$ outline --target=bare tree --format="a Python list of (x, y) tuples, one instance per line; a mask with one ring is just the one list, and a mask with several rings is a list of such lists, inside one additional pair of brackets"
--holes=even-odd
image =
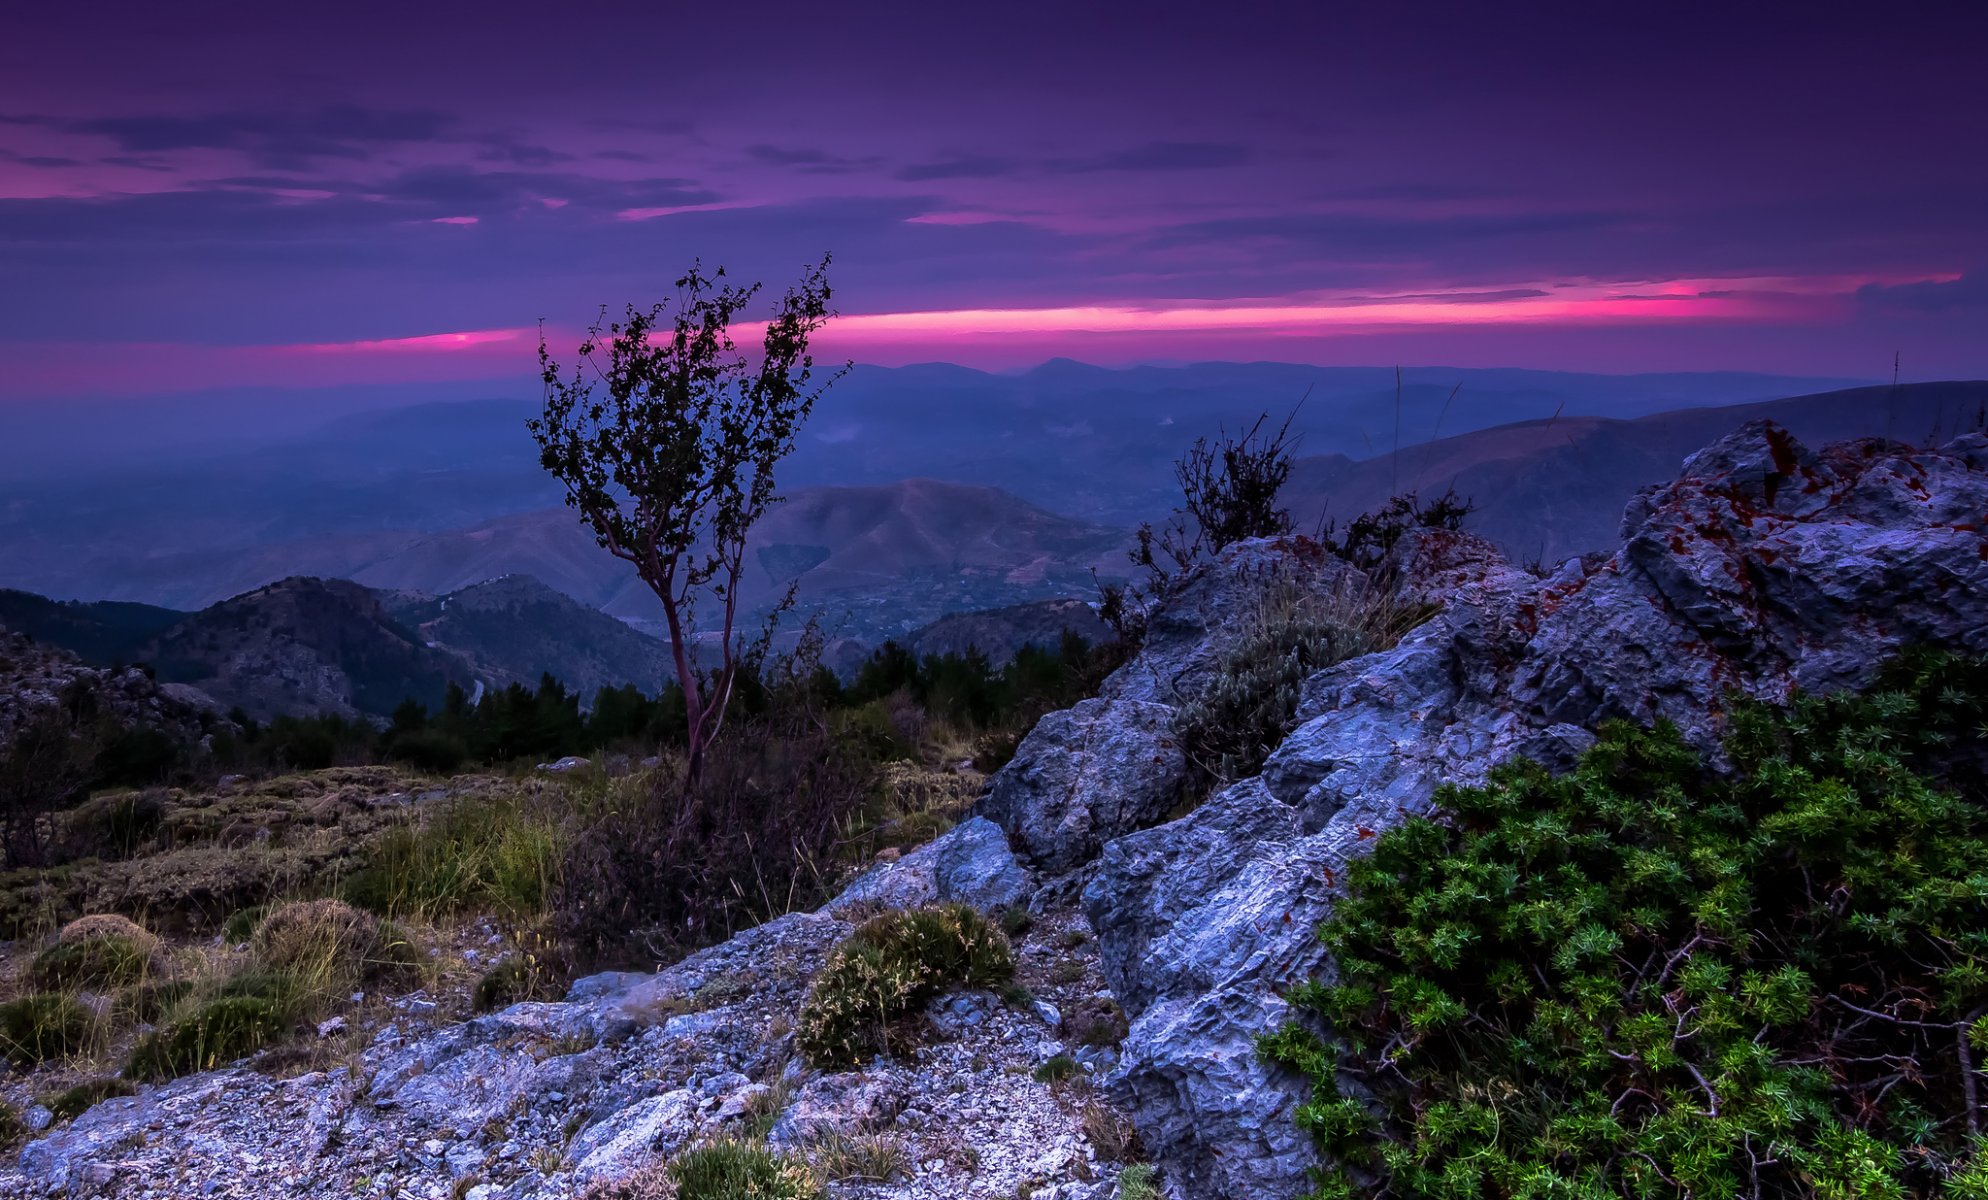
[[(686, 710), (689, 781), (698, 780), (705, 750), (720, 731), (738, 670), (751, 656), (738, 634), (740, 588), (747, 537), (776, 496), (773, 473), (820, 395), (847, 370), (847, 365), (818, 380), (809, 341), (831, 316), (826, 256), (785, 295), (764, 328), (762, 353), (754, 361), (737, 349), (729, 329), (761, 287), (728, 285), (722, 268), (707, 277), (696, 264), (676, 283), (675, 300), (642, 309), (631, 305), (622, 321), (591, 326), (570, 375), (562, 372), (541, 335), (540, 358), (545, 394), (543, 414), (529, 423), (545, 469), (565, 484), (566, 498), (609, 552), (631, 564), (664, 608)], [(693, 639), (701, 613), (716, 617), (717, 664), (701, 669)]]

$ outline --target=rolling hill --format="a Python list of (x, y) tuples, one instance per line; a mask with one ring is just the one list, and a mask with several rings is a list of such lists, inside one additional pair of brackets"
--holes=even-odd
[(1641, 486), (1673, 477), (1685, 456), (1752, 419), (1769, 417), (1809, 444), (1890, 433), (1901, 440), (1920, 441), (1974, 427), (1988, 415), (1988, 382), (1956, 382), (1850, 389), (1733, 407), (1681, 410), (1622, 421), (1588, 416), (1522, 422), (1406, 447), (1398, 454), (1358, 462), (1339, 456), (1300, 459), (1282, 496), (1302, 531), (1315, 528), (1321, 518), (1345, 519), (1377, 506), (1397, 491), (1415, 491), (1427, 497), (1451, 487), (1478, 505), (1467, 526), (1500, 545), (1516, 561), (1558, 562), (1568, 556), (1607, 546), (1616, 538), (1623, 507)]

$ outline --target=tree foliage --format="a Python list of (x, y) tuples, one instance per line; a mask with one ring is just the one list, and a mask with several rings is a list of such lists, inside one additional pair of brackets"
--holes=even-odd
[(1786, 711), (1743, 705), (1732, 714), (1728, 773), (1712, 774), (1671, 730), (1610, 725), (1576, 770), (1556, 779), (1531, 763), (1501, 768), (1486, 787), (1446, 789), (1439, 818), (1415, 818), (1385, 834), (1346, 877), (1347, 894), (1320, 932), (1338, 961), (1338, 978), (1297, 987), (1291, 1001), (1335, 1030), (1333, 1043), (1297, 1023), (1264, 1042), (1268, 1056), (1309, 1073), (1315, 1092), (1298, 1116), (1328, 1156), (1316, 1197), (1986, 1197), (1979, 1065), (1988, 1046), (1988, 797), (1984, 792), (1988, 664), (1923, 653), (1899, 664), (1872, 693), (1801, 699)]
[[(543, 413), (529, 423), (545, 469), (565, 486), (567, 503), (577, 509), (602, 546), (631, 565), (663, 604), (683, 693), (691, 772), (694, 778), (705, 747), (720, 729), (740, 663), (750, 655), (736, 634), (747, 535), (776, 498), (774, 467), (786, 456), (818, 397), (842, 372), (817, 380), (809, 341), (831, 316), (826, 257), (785, 294), (765, 327), (761, 352), (755, 361), (739, 351), (730, 328), (761, 288), (727, 284), (722, 268), (707, 277), (696, 264), (677, 282), (675, 300), (643, 309), (631, 305), (621, 321), (591, 326), (570, 373), (561, 369), (541, 337), (540, 360), (545, 393)], [(694, 640), (700, 618), (715, 620), (717, 662), (706, 671), (696, 662)]]

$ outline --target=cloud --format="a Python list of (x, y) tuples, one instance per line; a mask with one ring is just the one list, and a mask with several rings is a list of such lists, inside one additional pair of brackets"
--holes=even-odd
[(1051, 160), (1045, 167), (1052, 173), (1063, 174), (1197, 170), (1234, 167), (1248, 163), (1252, 157), (1249, 147), (1236, 143), (1153, 141), (1122, 150), (1092, 156)]
[(1891, 285), (1872, 283), (1858, 289), (1857, 300), (1869, 309), (1916, 313), (1947, 313), (1988, 307), (1988, 267), (1976, 267), (1950, 279), (1933, 279)]
[(751, 159), (762, 164), (791, 169), (807, 174), (824, 175), (844, 175), (874, 170), (882, 164), (882, 159), (876, 156), (841, 156), (817, 149), (798, 147), (785, 147), (762, 143), (747, 147), (746, 152)]
[(128, 155), (147, 155), (189, 150), (237, 150), (262, 166), (288, 170), (324, 158), (364, 159), (388, 144), (436, 140), (446, 134), (454, 119), (434, 110), (375, 109), (345, 104), (284, 113), (248, 109), (192, 115), (133, 114), (80, 118), (16, 115), (4, 119), (62, 132), (107, 138)]
[(893, 175), (901, 181), (920, 182), (956, 179), (989, 178), (1015, 174), (1021, 169), (1013, 159), (982, 155), (960, 155), (934, 161), (908, 164), (899, 168)]
[(1235, 143), (1156, 141), (1090, 155), (1054, 158), (1032, 162), (994, 155), (962, 154), (931, 161), (906, 164), (893, 173), (896, 179), (913, 182), (1032, 175), (1071, 175), (1113, 172), (1158, 172), (1213, 169), (1240, 166), (1252, 161), (1250, 148)]

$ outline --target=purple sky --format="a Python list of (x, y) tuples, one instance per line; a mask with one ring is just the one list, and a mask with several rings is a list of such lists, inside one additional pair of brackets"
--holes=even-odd
[(866, 361), (1018, 366), (1058, 354), (1107, 363), (1208, 358), (1638, 370), (1724, 368), (1885, 377), (1898, 350), (1908, 379), (1988, 375), (1988, 20), (1981, 5), (1732, 4), (1156, 4), (559, 5), (474, 3), (16, 5), (0, 38), (0, 401), (255, 386), (528, 379), (539, 317), (565, 340), (601, 305), (656, 298), (693, 255), (778, 284), (830, 249), (843, 319), (828, 349)]

